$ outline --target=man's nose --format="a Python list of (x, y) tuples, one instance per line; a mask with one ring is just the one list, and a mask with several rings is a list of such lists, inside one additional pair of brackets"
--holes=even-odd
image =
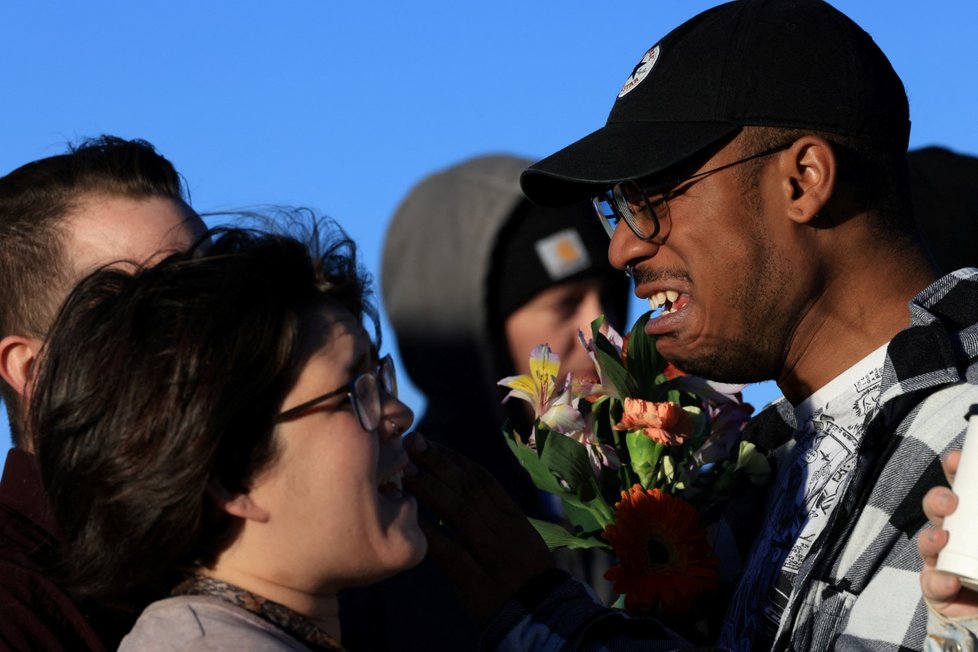
[(609, 260), (613, 266), (619, 269), (628, 271), (640, 261), (655, 256), (661, 245), (640, 239), (624, 221), (619, 221), (612, 236), (608, 251)]

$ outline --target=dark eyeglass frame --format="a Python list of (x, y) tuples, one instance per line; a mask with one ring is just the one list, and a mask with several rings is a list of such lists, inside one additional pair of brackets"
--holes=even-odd
[[(350, 382), (335, 390), (328, 392), (278, 414), (273, 422), (278, 423), (292, 419), (331, 398), (345, 394), (344, 398), (350, 400), (362, 428), (368, 431), (373, 431), (379, 426), (382, 418), (384, 394), (394, 398), (398, 396), (396, 372), (392, 357), (389, 353), (379, 360), (375, 371), (367, 372), (358, 375)], [(361, 402), (364, 396), (374, 397), (375, 405), (371, 406), (365, 405)], [(376, 414), (376, 418), (371, 418), (371, 414)]]
[[(786, 143), (751, 155), (733, 162), (689, 176), (675, 178), (657, 183), (653, 187), (643, 188), (636, 180), (629, 180), (617, 183), (610, 189), (591, 199), (597, 215), (609, 238), (613, 236), (618, 221), (624, 221), (636, 236), (643, 241), (659, 244), (663, 244), (671, 228), (671, 222), (668, 201), (682, 194), (691, 187), (691, 181), (696, 181), (718, 172), (752, 160), (771, 155), (788, 149), (792, 143)], [(635, 214), (627, 197), (639, 198), (642, 204), (641, 213), (648, 214), (649, 218)], [(602, 204), (607, 204), (611, 209), (612, 215), (608, 215)], [(650, 221), (652, 225), (648, 228), (643, 224)]]

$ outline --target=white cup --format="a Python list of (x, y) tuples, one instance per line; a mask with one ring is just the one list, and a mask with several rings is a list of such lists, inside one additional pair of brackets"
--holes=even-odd
[(963, 586), (978, 592), (978, 405), (972, 407), (968, 417), (968, 427), (952, 489), (958, 497), (958, 504), (954, 512), (943, 520), (943, 528), (949, 533), (948, 542), (939, 554), (936, 569), (958, 575)]

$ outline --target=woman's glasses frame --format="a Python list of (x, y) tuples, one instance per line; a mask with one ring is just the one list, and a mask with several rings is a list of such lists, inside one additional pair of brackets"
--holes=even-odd
[(362, 428), (368, 431), (373, 431), (380, 425), (383, 409), (384, 394), (397, 399), (397, 389), (396, 372), (392, 357), (388, 354), (379, 360), (376, 370), (360, 374), (350, 382), (332, 391), (328, 392), (278, 414), (274, 423), (279, 423), (298, 417), (312, 408), (331, 398), (342, 395), (351, 401), (355, 412)]

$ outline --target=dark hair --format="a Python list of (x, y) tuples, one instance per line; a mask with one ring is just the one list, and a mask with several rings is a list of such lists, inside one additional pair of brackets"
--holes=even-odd
[[(132, 197), (162, 196), (180, 200), (185, 200), (181, 179), (171, 163), (156, 152), (151, 144), (142, 140), (126, 140), (111, 136), (102, 136), (71, 147), (67, 153), (34, 161), (16, 169), (0, 179), (0, 338), (13, 334), (41, 336), (46, 332), (63, 297), (75, 281), (64, 246), (66, 240), (65, 219), (85, 196), (104, 194)], [(21, 430), (18, 394), (0, 379), (0, 393), (7, 406), (14, 443), (20, 444)]]
[[(871, 214), (874, 218), (873, 223), (882, 235), (919, 239), (914, 220), (909, 188), (909, 170), (905, 150), (870, 139), (805, 129), (794, 129), (774, 127), (746, 127), (740, 132), (739, 147), (744, 156), (792, 142), (805, 135), (816, 135), (828, 141), (832, 147), (838, 163), (838, 185), (849, 194), (859, 211)], [(740, 170), (741, 176), (755, 183), (767, 159), (758, 159), (747, 163)]]
[(63, 534), (66, 553), (63, 581), (74, 598), (131, 604), (133, 592), (146, 586), (168, 591), (180, 574), (211, 563), (235, 534), (234, 520), (216, 507), (205, 493), (213, 481), (233, 492), (247, 491), (254, 478), (275, 460), (274, 419), (299, 370), (308, 312), (328, 304), (348, 310), (358, 320), (369, 318), (379, 347), (379, 321), (369, 301), (370, 281), (357, 262), (355, 245), (335, 223), (320, 221), (303, 238), (241, 229), (221, 229), (212, 245), (204, 240), (189, 253), (177, 254), (132, 275), (115, 268), (98, 271), (81, 282), (62, 306), (43, 351), (29, 415), (44, 483)]

